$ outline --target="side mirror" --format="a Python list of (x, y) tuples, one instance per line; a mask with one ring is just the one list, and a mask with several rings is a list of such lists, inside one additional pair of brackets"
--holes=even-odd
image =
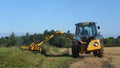
[(100, 26), (98, 26), (98, 29), (100, 29)]

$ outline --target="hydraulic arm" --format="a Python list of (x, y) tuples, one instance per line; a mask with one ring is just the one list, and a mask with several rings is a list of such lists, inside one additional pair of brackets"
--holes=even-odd
[(22, 46), (21, 45), (21, 49), (27, 50), (38, 51), (42, 51), (42, 47), (44, 43), (45, 43), (54, 37), (55, 37), (55, 34), (62, 35), (64, 35), (70, 39), (73, 37), (61, 31), (56, 31), (56, 32), (48, 37), (44, 38), (46, 39), (42, 41), (37, 44), (34, 43), (34, 42), (29, 45), (31, 46), (24, 46), (26, 45)]

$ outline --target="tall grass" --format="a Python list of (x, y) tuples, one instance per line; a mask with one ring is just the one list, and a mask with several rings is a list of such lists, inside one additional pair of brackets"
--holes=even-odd
[(17, 67), (22, 68), (20, 67), (28, 68), (26, 67), (32, 68), (40, 65), (40, 62), (39, 64), (40, 60), (44, 59), (44, 56), (40, 55), (42, 54), (35, 53), (37, 54), (31, 53), (33, 52), (19, 50), (18, 48), (13, 47), (11, 48), (0, 48), (0, 68), (14, 68), (12, 67), (16, 68)]
[(2, 47), (1, 49), (0, 47), (0, 68), (61, 68), (59, 67), (58, 66), (67, 60), (72, 59), (71, 57), (46, 57), (40, 53), (38, 51), (37, 53), (35, 52), (30, 51), (22, 50), (16, 47), (6, 48)]

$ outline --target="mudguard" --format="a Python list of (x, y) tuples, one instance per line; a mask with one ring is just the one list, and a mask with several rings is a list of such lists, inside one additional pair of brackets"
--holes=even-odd
[(91, 40), (87, 48), (88, 51), (92, 51), (101, 49), (101, 46), (100, 39), (95, 39)]

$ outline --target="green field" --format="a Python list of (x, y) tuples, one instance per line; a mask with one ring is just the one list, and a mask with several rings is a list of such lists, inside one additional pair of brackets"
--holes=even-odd
[(35, 52), (30, 51), (22, 50), (17, 47), (11, 47), (7, 48), (5, 47), (1, 47), (0, 50), (0, 68), (65, 68), (64, 65), (60, 65), (62, 64), (66, 61), (74, 58), (70, 57), (71, 56), (64, 56), (60, 57), (62, 56), (54, 57), (47, 57), (38, 52), (37, 53)]

